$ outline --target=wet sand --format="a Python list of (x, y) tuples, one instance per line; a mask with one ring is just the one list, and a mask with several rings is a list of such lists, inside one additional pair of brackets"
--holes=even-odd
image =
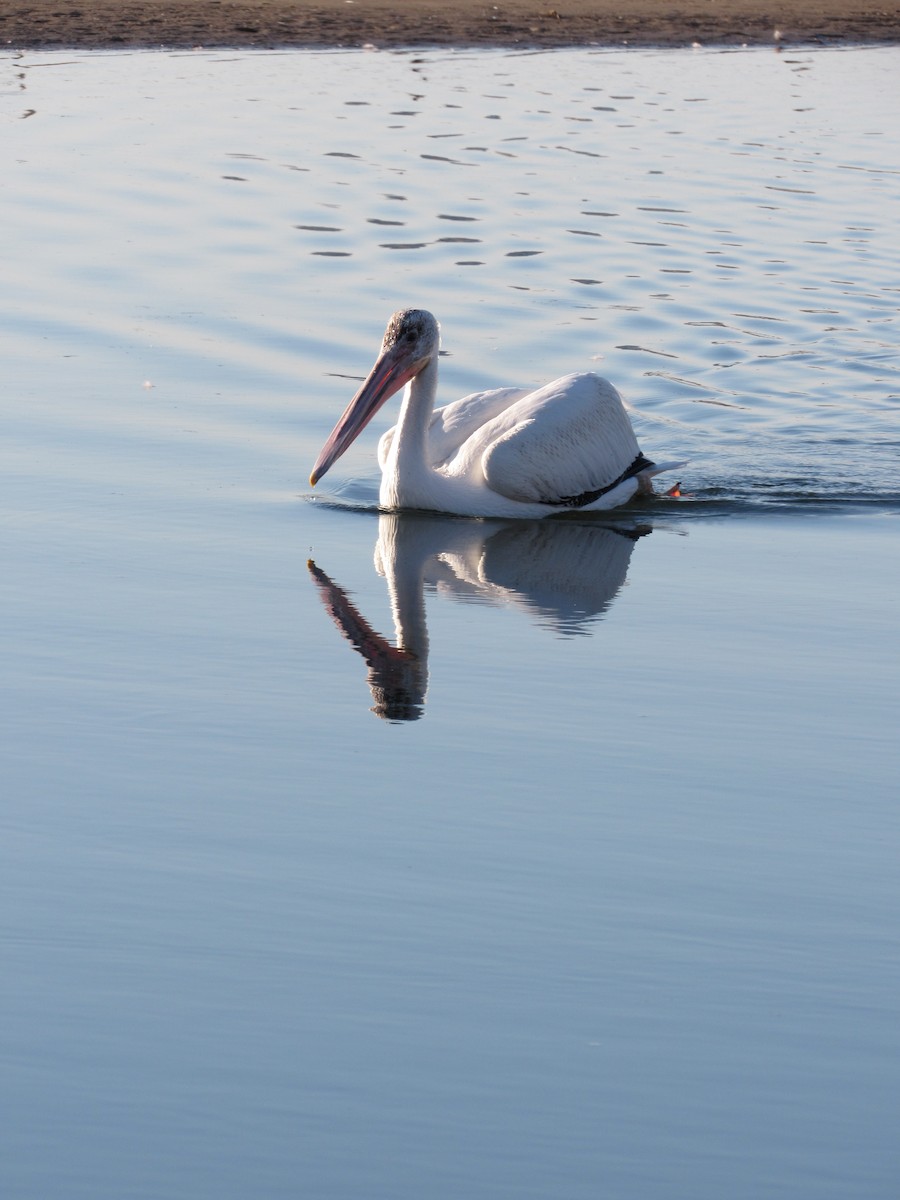
[(475, 0), (147, 0), (146, 4), (127, 0), (0, 0), (0, 45), (8, 48), (237, 47), (411, 46), (422, 45), (490, 46), (600, 46), (765, 45), (846, 45), (900, 42), (900, 0), (890, 0), (875, 7), (864, 0), (687, 0), (537, 0), (502, 0), (497, 5)]

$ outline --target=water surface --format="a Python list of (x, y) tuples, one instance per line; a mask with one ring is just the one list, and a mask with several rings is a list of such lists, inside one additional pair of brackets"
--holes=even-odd
[[(897, 50), (831, 52), (8, 55), (0, 59), (3, 404), (0, 419), (2, 714), (4, 1195), (19, 1198), (325, 1196), (329, 1197), (894, 1197), (898, 1084), (897, 554)], [(373, 428), (310, 496), (304, 481), (320, 444), (369, 365), (390, 310), (408, 302), (432, 307), (444, 324), (443, 394), (599, 368), (627, 395), (645, 452), (686, 458), (683, 501), (654, 500), (608, 516), (535, 524), (378, 515)]]

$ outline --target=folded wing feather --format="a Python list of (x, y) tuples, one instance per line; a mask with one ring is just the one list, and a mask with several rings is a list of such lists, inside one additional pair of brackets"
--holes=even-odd
[(479, 471), (490, 489), (513, 500), (551, 504), (561, 499), (611, 485), (634, 461), (641, 451), (619, 393), (608, 381), (593, 373), (565, 376), (513, 404), (470, 437), (446, 468), (448, 474), (473, 475)]

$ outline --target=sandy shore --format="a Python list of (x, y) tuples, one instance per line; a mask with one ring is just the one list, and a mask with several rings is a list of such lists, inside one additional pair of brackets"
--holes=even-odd
[(501, 0), (497, 5), (476, 0), (145, 0), (0, 0), (0, 46), (11, 48), (234, 47), (276, 47), (456, 45), (461, 46), (685, 45), (834, 44), (900, 42), (900, 0), (884, 0), (876, 6), (861, 0), (590, 0)]

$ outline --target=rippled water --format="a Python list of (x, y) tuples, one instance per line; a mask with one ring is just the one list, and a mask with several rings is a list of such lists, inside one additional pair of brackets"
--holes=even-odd
[[(5, 392), (0, 414), (3, 912), (0, 1058), (6, 1136), (0, 1179), (9, 1197), (377, 1197), (892, 1198), (896, 1194), (900, 889), (897, 882), (898, 302), (897, 49), (845, 51), (7, 55), (0, 57), (0, 348)], [(305, 481), (319, 446), (371, 361), (390, 311), (406, 303), (432, 307), (444, 325), (443, 396), (595, 367), (624, 391), (647, 454), (686, 458), (683, 499), (638, 503), (604, 521), (484, 522), (378, 513), (374, 444), (387, 410), (311, 496)]]
[[(900, 136), (888, 117), (896, 97), (893, 49), (841, 53), (547, 54), (311, 54), (5, 58), (2, 102), (10, 161), (3, 199), (10, 240), (4, 325), (13, 338), (7, 385), (48, 392), (34, 372), (35, 353), (64, 356), (69, 389), (84, 369), (95, 392), (97, 374), (84, 349), (104, 349), (150, 423), (163, 422), (174, 391), (210, 442), (227, 435), (225, 423), (255, 443), (290, 433), (289, 460), (298, 471), (278, 473), (278, 487), (301, 488), (307, 463), (375, 351), (388, 313), (405, 302), (433, 308), (444, 326), (444, 397), (489, 385), (537, 381), (591, 365), (609, 375), (639, 412), (640, 435), (652, 454), (691, 456), (690, 490), (698, 499), (896, 501), (898, 256), (893, 217), (900, 197)], [(345, 479), (358, 480), (372, 463), (373, 437), (342, 465)], [(375, 499), (374, 485), (351, 490), (364, 503)], [(158, 389), (141, 396), (139, 374)]]

